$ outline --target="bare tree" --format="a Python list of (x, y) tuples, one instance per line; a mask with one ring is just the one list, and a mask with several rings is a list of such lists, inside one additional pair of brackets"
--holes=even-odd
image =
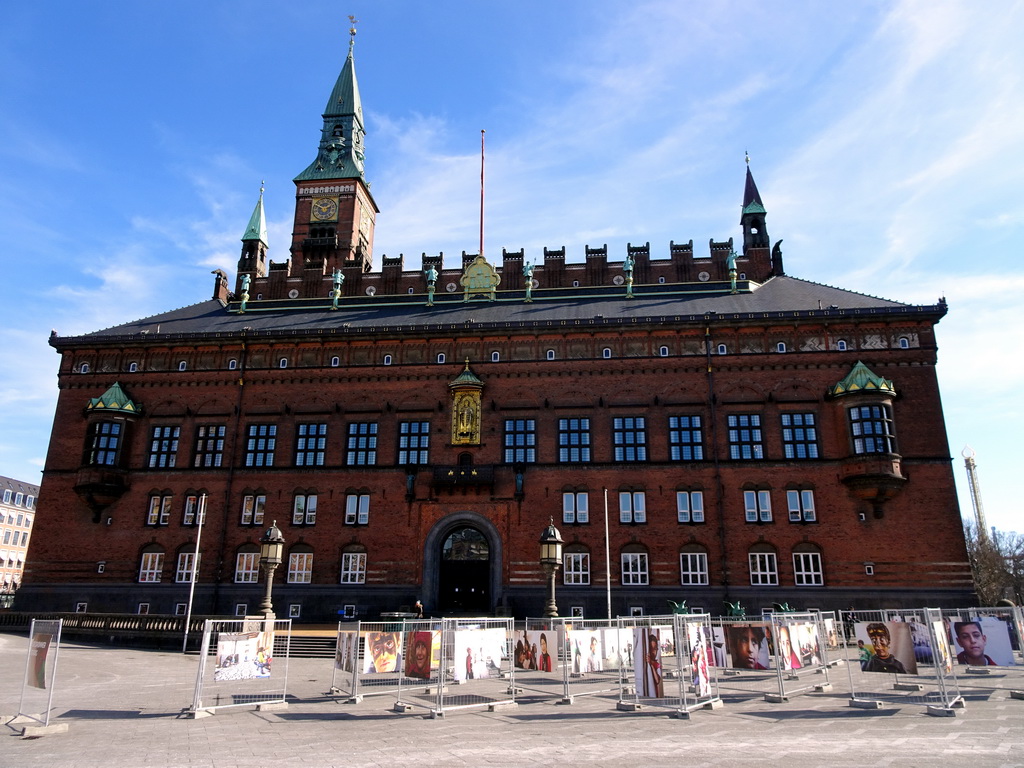
[(1017, 604), (1024, 602), (1024, 535), (1014, 532), (1001, 532), (994, 528), (989, 536), (980, 536), (977, 527), (972, 523), (966, 523), (964, 527), (967, 547), (979, 600), (982, 605), (994, 605), (1001, 600), (1008, 599)]

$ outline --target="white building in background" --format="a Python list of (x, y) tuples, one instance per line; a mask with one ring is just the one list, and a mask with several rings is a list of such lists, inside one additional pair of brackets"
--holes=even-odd
[(36, 503), (39, 487), (0, 475), (0, 608), (9, 608), (13, 601), (13, 595), (21, 583), (36, 509)]

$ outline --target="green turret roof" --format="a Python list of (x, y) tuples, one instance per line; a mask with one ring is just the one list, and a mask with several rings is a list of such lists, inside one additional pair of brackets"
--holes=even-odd
[(361, 102), (354, 65), (354, 29), (350, 43), (348, 55), (328, 100), (323, 116), (322, 135), (316, 159), (301, 173), (295, 177), (295, 181), (359, 178), (365, 182), (363, 175), (364, 150), (363, 143), (365, 132)]
[(896, 392), (892, 381), (876, 375), (862, 362), (858, 361), (849, 374), (836, 384), (829, 388), (829, 394), (835, 397), (864, 392), (878, 392), (895, 396)]
[(269, 247), (263, 203), (263, 194), (264, 190), (261, 186), (259, 199), (249, 221), (248, 225), (241, 239), (243, 242), (257, 240)]
[(468, 358), (465, 362), (465, 367), (459, 376), (449, 383), (449, 387), (453, 388), (463, 386), (483, 387), (483, 383), (470, 369)]
[(130, 399), (118, 383), (116, 382), (98, 398), (91, 398), (86, 408), (87, 411), (112, 411), (137, 414), (142, 410)]

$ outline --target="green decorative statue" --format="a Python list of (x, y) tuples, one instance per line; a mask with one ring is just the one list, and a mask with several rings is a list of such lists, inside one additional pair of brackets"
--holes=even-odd
[(745, 609), (739, 601), (733, 603), (726, 601), (725, 604), (727, 608), (727, 616), (737, 618), (745, 618), (746, 614)]
[(773, 603), (773, 611), (777, 613), (792, 613), (796, 612), (796, 609), (791, 607), (788, 603)]
[(525, 287), (525, 296), (524, 303), (532, 303), (532, 288), (534, 267), (532, 263), (526, 262), (523, 267), (523, 272)]
[(687, 607), (686, 601), (676, 602), (671, 600), (667, 600), (672, 609), (672, 613), (677, 614), (688, 614), (689, 610)]

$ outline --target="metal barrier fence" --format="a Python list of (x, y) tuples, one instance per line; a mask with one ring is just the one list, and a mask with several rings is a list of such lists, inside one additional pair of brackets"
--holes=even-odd
[(847, 664), (851, 696), (850, 707), (879, 708), (886, 704), (918, 704), (925, 707), (927, 715), (952, 716), (964, 705), (953, 670), (952, 657), (940, 610), (927, 608), (918, 610), (841, 612), (844, 625), (851, 627), (857, 660)]
[(966, 699), (991, 695), (997, 692), (1005, 692), (1015, 699), (1024, 699), (1024, 615), (1020, 607), (981, 607), (962, 609), (944, 609), (940, 612), (953, 660), (953, 672)]
[(765, 617), (743, 618), (717, 618), (712, 623), (712, 647), (718, 674), (720, 696), (725, 703), (745, 701), (755, 698), (774, 700), (783, 695), (777, 667), (773, 662), (774, 654), (774, 639), (772, 633), (772, 622), (769, 614)]
[[(266, 708), (270, 705), (286, 705), (286, 696), (291, 634), (291, 619), (269, 620), (262, 617), (247, 617), (235, 620), (209, 620), (205, 622), (193, 701), (190, 713), (193, 717), (202, 717), (224, 708), (255, 705), (259, 708)], [(211, 650), (215, 650), (214, 663), (210, 664)], [(216, 634), (216, 646), (211, 648), (211, 641)], [(283, 658), (278, 652), (283, 649)]]
[(436, 686), (436, 702), (432, 710), (433, 717), (443, 717), (447, 711), (482, 707), (492, 709), (515, 704), (515, 676), (510, 641), (513, 631), (513, 620), (509, 618), (442, 619), (441, 635), (440, 678), (444, 684)]
[(49, 727), (56, 677), (56, 671), (62, 635), (62, 620), (43, 620), (33, 619), (30, 626), (29, 643), (18, 713), (12, 722), (17, 723), (33, 721), (45, 727)]
[(811, 692), (822, 692), (831, 690), (832, 686), (829, 677), (828, 628), (820, 613), (806, 613), (788, 612), (769, 614), (770, 632), (767, 638), (770, 645), (772, 666), (776, 672), (778, 687), (778, 694), (765, 694), (765, 700), (776, 703), (784, 701), (795, 695)]

